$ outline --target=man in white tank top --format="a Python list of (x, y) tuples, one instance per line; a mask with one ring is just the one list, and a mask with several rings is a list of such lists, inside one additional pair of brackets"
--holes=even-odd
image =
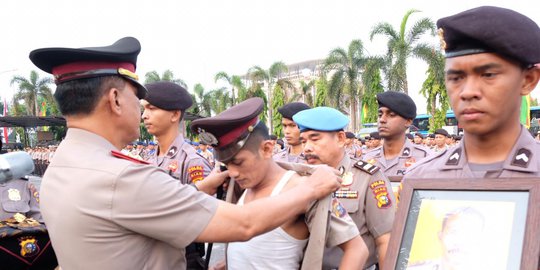
[[(287, 170), (276, 163), (273, 159), (273, 145), (268, 136), (268, 130), (264, 123), (258, 120), (258, 115), (262, 109), (263, 104), (261, 99), (259, 104), (254, 109), (255, 113), (244, 111), (236, 111), (232, 108), (215, 117), (197, 120), (192, 129), (199, 132), (201, 138), (215, 142), (216, 159), (226, 164), (230, 175), (241, 188), (246, 189), (237, 204), (247, 204), (262, 198), (275, 196), (305, 182), (307, 178), (291, 170)], [(215, 269), (280, 269), (306, 269), (307, 265), (302, 265), (302, 261), (310, 233), (311, 223), (314, 209), (313, 204), (305, 205), (305, 213), (289, 220), (276, 229), (244, 242), (237, 242), (229, 244), (227, 251), (226, 262), (221, 262), (214, 266)], [(339, 267), (345, 269), (362, 269), (368, 256), (367, 247), (360, 236), (356, 226), (343, 207), (337, 200), (327, 201), (332, 204), (325, 242), (327, 247), (339, 246), (345, 252)], [(223, 133), (223, 123), (240, 127)], [(321, 245), (321, 264), (313, 269), (322, 268), (322, 253), (325, 246)], [(228, 145), (220, 147), (220, 143), (228, 141)], [(242, 115), (255, 115), (249, 118)]]

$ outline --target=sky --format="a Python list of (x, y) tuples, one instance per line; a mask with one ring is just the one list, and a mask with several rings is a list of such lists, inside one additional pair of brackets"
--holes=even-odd
[[(207, 91), (226, 85), (213, 83), (215, 74), (221, 71), (242, 76), (251, 66), (258, 65), (266, 69), (274, 62), (281, 61), (290, 64), (309, 60), (325, 58), (331, 50), (337, 47), (346, 48), (353, 39), (361, 39), (369, 55), (379, 55), (385, 53), (386, 39), (381, 36), (370, 41), (369, 34), (373, 26), (379, 22), (388, 22), (398, 29), (406, 10), (415, 9), (420, 10), (409, 18), (410, 25), (421, 18), (428, 17), (435, 21), (440, 18), (482, 5), (491, 5), (510, 8), (526, 15), (540, 24), (540, 1), (456, 0), (452, 1), (396, 0), (361, 1), (357, 0), (274, 0), (270, 1), (254, 0), (199, 0), (195, 1), (163, 0), (144, 1), (130, 0), (96, 0), (90, 1), (68, 0), (19, 0), (15, 1), (3, 1), (0, 5), (0, 97), (11, 99), (16, 86), (10, 86), (10, 80), (15, 75), (29, 77), (31, 70), (39, 70), (30, 61), (27, 54), (34, 49), (46, 47), (88, 47), (109, 45), (126, 36), (136, 37), (143, 46), (138, 59), (137, 72), (143, 81), (145, 72), (155, 70), (161, 73), (168, 69), (187, 83), (191, 90), (196, 83), (201, 83)], [(409, 59), (408, 66), (409, 92), (417, 104), (419, 114), (426, 111), (425, 99), (418, 94), (425, 77), (427, 66), (421, 60)], [(438, 38), (426, 36), (423, 40), (438, 45)], [(533, 93), (533, 97), (540, 97), (538, 86)], [(41, 70), (40, 76), (47, 76)]]

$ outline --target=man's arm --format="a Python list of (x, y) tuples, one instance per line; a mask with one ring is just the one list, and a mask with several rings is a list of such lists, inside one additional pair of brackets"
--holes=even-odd
[[(199, 242), (218, 242), (245, 241), (255, 236), (273, 229), (281, 225), (291, 219), (305, 212), (305, 208), (307, 204), (316, 199), (324, 197), (339, 188), (339, 180), (332, 168), (326, 166), (318, 168), (309, 178), (302, 181), (295, 187), (277, 196), (259, 199), (242, 206), (233, 205), (223, 202), (220, 203), (215, 214), (208, 225), (196, 239)], [(202, 185), (205, 181), (200, 182)]]
[(369, 256), (369, 251), (364, 241), (360, 236), (356, 236), (356, 237), (350, 240), (339, 245), (339, 246), (343, 251), (344, 253), (339, 266), (339, 269), (345, 269), (343, 270), (352, 269), (363, 269), (366, 262)]
[(390, 238), (390, 233), (386, 233), (382, 235), (381, 235), (375, 239), (377, 250), (379, 264), (379, 268), (382, 269), (386, 269), (382, 266), (385, 260), (386, 253)]

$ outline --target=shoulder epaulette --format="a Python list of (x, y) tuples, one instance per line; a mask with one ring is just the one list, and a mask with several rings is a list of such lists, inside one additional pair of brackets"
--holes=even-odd
[(118, 158), (128, 160), (136, 163), (141, 164), (149, 165), (150, 163), (146, 161), (131, 157), (124, 154), (118, 151), (112, 150), (111, 153), (113, 156)]
[(371, 175), (372, 175), (377, 172), (380, 168), (378, 166), (374, 165), (362, 160), (360, 160), (354, 164), (354, 168), (355, 167)]

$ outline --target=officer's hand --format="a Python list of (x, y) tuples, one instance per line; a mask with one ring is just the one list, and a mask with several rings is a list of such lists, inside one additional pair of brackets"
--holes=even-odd
[(216, 192), (218, 187), (220, 189), (226, 179), (228, 179), (229, 175), (228, 171), (221, 172), (219, 168), (219, 167), (216, 166), (208, 176), (204, 179), (203, 180), (196, 183), (197, 188), (201, 191), (206, 193), (210, 195), (214, 195)]
[(311, 176), (307, 179), (306, 184), (311, 186), (314, 190), (316, 199), (320, 199), (323, 198), (340, 188), (341, 183), (340, 172), (337, 170), (326, 165), (319, 165), (315, 170)]

